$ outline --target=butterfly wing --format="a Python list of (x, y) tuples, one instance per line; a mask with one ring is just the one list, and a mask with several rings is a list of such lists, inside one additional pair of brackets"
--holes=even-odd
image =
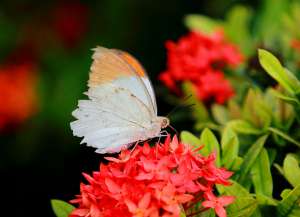
[(147, 90), (141, 78), (145, 74), (140, 74), (124, 60), (110, 50), (105, 48), (96, 48), (95, 52), (93, 56), (94, 61), (91, 67), (90, 79), (88, 83), (89, 89), (87, 93), (89, 99), (79, 101), (78, 108), (71, 114), (78, 119), (70, 124), (74, 135), (85, 138), (81, 141), (89, 146), (97, 148), (96, 152), (103, 153), (112, 153), (120, 151), (121, 148), (140, 140), (144, 140), (159, 133), (161, 127), (157, 126), (154, 130), (151, 124), (154, 117), (156, 117), (155, 110), (152, 99)]
[(141, 140), (147, 140), (145, 132), (148, 128), (149, 130), (152, 115), (148, 108), (144, 104), (144, 103), (126, 89), (120, 88), (108, 84), (92, 88), (88, 92), (89, 100), (80, 100), (77, 109), (71, 114), (79, 120), (77, 120), (71, 123), (71, 127), (75, 136), (84, 137), (81, 143), (87, 143), (87, 145), (97, 148), (97, 153), (118, 152), (125, 145)]
[[(139, 63), (132, 56), (124, 52), (117, 50), (113, 49), (109, 49), (102, 47), (96, 47), (93, 57), (94, 61), (91, 67), (90, 80), (89, 78), (88, 85), (90, 87), (94, 87), (104, 83), (110, 82), (118, 87), (122, 87), (129, 90), (131, 93), (137, 97), (156, 115), (156, 110), (157, 110), (154, 93), (147, 75), (145, 71)], [(146, 83), (149, 83), (147, 88)], [(126, 57), (125, 59), (125, 54), (127, 54)]]
[[(116, 54), (130, 65), (133, 69), (137, 76), (139, 76), (144, 84), (151, 98), (154, 109), (155, 114), (157, 114), (157, 105), (154, 91), (153, 86), (146, 71), (139, 61), (130, 54), (126, 52), (120, 50), (114, 49), (112, 49)], [(143, 75), (141, 76), (138, 75)]]

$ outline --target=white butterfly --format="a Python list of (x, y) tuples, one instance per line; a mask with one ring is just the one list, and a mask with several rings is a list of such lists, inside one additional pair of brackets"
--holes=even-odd
[(84, 137), (81, 143), (85, 143), (89, 146), (95, 147), (97, 153), (114, 153), (119, 151), (138, 141), (143, 141), (152, 138), (161, 136), (161, 130), (169, 125), (169, 118), (157, 116), (157, 107), (154, 92), (150, 81), (145, 71), (139, 62), (128, 53), (118, 50), (101, 47), (94, 48), (93, 61), (88, 83), (89, 88), (87, 94), (89, 100), (79, 100), (78, 107), (72, 114), (77, 120), (71, 123), (71, 127), (73, 134), (79, 137)]

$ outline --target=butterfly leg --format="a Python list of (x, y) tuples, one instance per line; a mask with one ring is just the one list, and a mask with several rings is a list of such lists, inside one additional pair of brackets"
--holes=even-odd
[(132, 151), (133, 152), (140, 141), (137, 141), (134, 145), (130, 152), (132, 155)]
[(163, 132), (162, 130), (158, 136), (158, 140), (156, 144), (156, 157), (157, 159), (158, 147), (160, 145), (160, 141), (162, 137), (164, 137), (168, 136), (168, 132), (165, 130), (163, 130)]
[[(158, 144), (160, 144), (160, 141), (161, 137), (165, 137), (168, 136), (168, 132), (166, 130), (162, 130), (164, 131), (161, 131), (158, 137), (159, 139), (157, 143)], [(164, 133), (165, 133), (165, 134), (164, 135)]]

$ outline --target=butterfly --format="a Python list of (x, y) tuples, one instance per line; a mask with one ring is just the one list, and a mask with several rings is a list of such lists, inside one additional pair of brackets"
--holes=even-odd
[(162, 136), (162, 129), (166, 128), (169, 124), (169, 120), (167, 117), (157, 116), (157, 106), (153, 87), (146, 72), (140, 63), (133, 56), (126, 52), (119, 50), (100, 47), (96, 47), (92, 57), (93, 61), (90, 70), (88, 85), (88, 90), (85, 94), (89, 97), (85, 100), (79, 100), (77, 109), (71, 113), (77, 120), (71, 123), (71, 128), (75, 136), (84, 137), (81, 143), (85, 143), (89, 146), (96, 148), (96, 153), (115, 153), (135, 143), (156, 137)]

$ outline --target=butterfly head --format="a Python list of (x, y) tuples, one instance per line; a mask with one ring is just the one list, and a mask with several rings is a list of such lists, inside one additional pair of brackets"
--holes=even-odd
[(158, 117), (159, 122), (161, 127), (161, 129), (163, 129), (169, 126), (170, 122), (170, 120), (166, 117)]

